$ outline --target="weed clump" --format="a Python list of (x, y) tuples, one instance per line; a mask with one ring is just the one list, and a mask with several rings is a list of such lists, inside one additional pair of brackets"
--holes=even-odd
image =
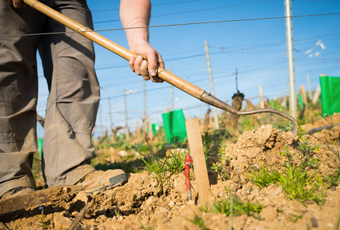
[(256, 204), (249, 201), (245, 202), (242, 202), (239, 198), (232, 195), (232, 191), (230, 189), (230, 199), (223, 199), (219, 201), (215, 201), (212, 205), (211, 208), (203, 207), (202, 206), (202, 211), (207, 212), (221, 214), (225, 214), (229, 216), (239, 216), (245, 214), (249, 216), (252, 216), (258, 219), (262, 220), (262, 218), (259, 214), (262, 210), (262, 205), (261, 205), (257, 203)]
[[(287, 197), (293, 200), (297, 200), (303, 203), (308, 200), (312, 200), (320, 205), (324, 203), (324, 192), (325, 188), (324, 183), (324, 178), (316, 175), (316, 171), (319, 165), (318, 158), (313, 156), (313, 151), (319, 151), (319, 147), (316, 145), (309, 145), (304, 138), (303, 141), (298, 144), (297, 148), (299, 151), (299, 155), (294, 155), (289, 152), (287, 147), (278, 154), (287, 157), (287, 159), (281, 169), (282, 170), (277, 170), (262, 166), (259, 170), (250, 170), (252, 174), (246, 174), (252, 182), (261, 188), (267, 187), (270, 184), (277, 184), (281, 185)], [(301, 162), (297, 162), (299, 158)]]

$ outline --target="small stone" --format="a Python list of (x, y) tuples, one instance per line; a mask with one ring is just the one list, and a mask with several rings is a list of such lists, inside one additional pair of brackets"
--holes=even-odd
[(150, 196), (152, 197), (149, 197), (145, 203), (145, 206), (152, 206), (157, 200), (154, 196)]
[(315, 228), (318, 227), (318, 223), (315, 217), (313, 217), (310, 219), (312, 226), (313, 227)]
[(71, 189), (67, 187), (63, 187), (62, 191), (63, 189), (63, 193), (68, 193), (70, 190)]
[(83, 201), (86, 205), (88, 201), (89, 200), (87, 195), (85, 194), (87, 193), (80, 191), (82, 192), (78, 192), (78, 193), (74, 199), (74, 200), (78, 200)]
[(174, 201), (170, 201), (169, 204), (170, 208), (173, 207), (176, 203)]
[(121, 216), (120, 215), (119, 220), (123, 220), (123, 216)]
[(77, 217), (79, 213), (77, 211), (73, 211), (75, 212), (72, 212), (72, 216), (76, 218)]
[(54, 225), (54, 229), (63, 230), (65, 230), (69, 228), (72, 223), (72, 221), (68, 218), (63, 215), (63, 213), (58, 213), (54, 215), (54, 221), (53, 219)]
[(129, 154), (124, 150), (122, 150), (118, 152), (118, 156), (119, 155), (122, 157), (126, 156)]
[(182, 206), (184, 204), (181, 202), (177, 202), (176, 205), (178, 206)]

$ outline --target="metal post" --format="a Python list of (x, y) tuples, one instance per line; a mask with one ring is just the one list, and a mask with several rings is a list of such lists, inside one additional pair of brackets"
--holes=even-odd
[(129, 134), (128, 121), (128, 117), (127, 106), (126, 91), (124, 88), (124, 96), (125, 112), (126, 127), (125, 131), (126, 129), (126, 139), (128, 142), (129, 138)]
[[(173, 91), (173, 87), (174, 86), (170, 85), (170, 91), (171, 105), (171, 111), (174, 111), (174, 98)], [(169, 72), (172, 72), (172, 67), (169, 67)]]
[(310, 79), (309, 73), (307, 73), (306, 76), (307, 80), (307, 84), (308, 90), (309, 98), (312, 99), (312, 92), (311, 88)]
[(285, 18), (286, 30), (286, 35), (287, 55), (288, 65), (289, 87), (289, 105), (290, 115), (294, 117), (295, 119), (297, 116), (297, 102), (296, 93), (295, 72), (294, 65), (293, 40), (292, 19), (291, 0), (284, 0), (285, 15), (286, 19)]
[[(214, 97), (215, 96), (214, 89), (212, 74), (210, 60), (208, 45), (207, 41), (205, 39), (204, 43), (206, 56), (208, 72), (209, 76), (209, 78), (211, 93)], [(215, 122), (215, 128), (218, 129), (219, 129), (218, 116), (218, 112), (216, 107), (213, 107), (214, 118)]]

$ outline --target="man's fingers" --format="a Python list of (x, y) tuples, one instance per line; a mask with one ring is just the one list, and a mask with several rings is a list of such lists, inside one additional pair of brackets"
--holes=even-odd
[(145, 60), (143, 60), (141, 65), (140, 67), (140, 71), (142, 76), (149, 76), (148, 66), (148, 62)]
[(163, 68), (165, 68), (165, 65), (161, 55), (157, 52), (158, 65)]
[(137, 75), (141, 75), (140, 67), (143, 61), (143, 59), (141, 55), (139, 55), (135, 61), (134, 64), (134, 68), (135, 72)]
[(129, 65), (132, 71), (135, 72), (134, 63), (136, 59), (137, 58), (133, 57), (129, 60)]
[(24, 4), (22, 0), (13, 0), (13, 6), (16, 8), (20, 8), (24, 6)]

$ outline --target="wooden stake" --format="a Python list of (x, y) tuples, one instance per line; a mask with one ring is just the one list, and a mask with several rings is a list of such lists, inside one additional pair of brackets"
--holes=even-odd
[(150, 140), (153, 140), (153, 133), (152, 128), (151, 119), (152, 118), (148, 117), (148, 121), (149, 135)]
[(321, 89), (320, 85), (318, 85), (314, 93), (312, 101), (313, 104), (316, 104), (319, 98), (321, 93)]
[(193, 165), (198, 189), (199, 197), (199, 203), (202, 205), (207, 205), (210, 197), (211, 197), (210, 191), (210, 187), (205, 159), (202, 141), (201, 135), (199, 127), (199, 122), (198, 118), (193, 118), (195, 119), (186, 120), (186, 126), (188, 138), (190, 149), (190, 154), (193, 160)]
[(260, 107), (261, 109), (265, 108), (264, 103), (263, 96), (263, 92), (262, 85), (259, 85), (259, 91), (260, 103)]
[(136, 122), (136, 129), (137, 139), (140, 139), (141, 135), (141, 131), (140, 127), (139, 122)]
[(300, 88), (300, 92), (302, 96), (302, 100), (304, 105), (307, 111), (308, 108), (307, 107), (307, 95), (305, 90), (305, 86), (303, 85), (301, 85)]

